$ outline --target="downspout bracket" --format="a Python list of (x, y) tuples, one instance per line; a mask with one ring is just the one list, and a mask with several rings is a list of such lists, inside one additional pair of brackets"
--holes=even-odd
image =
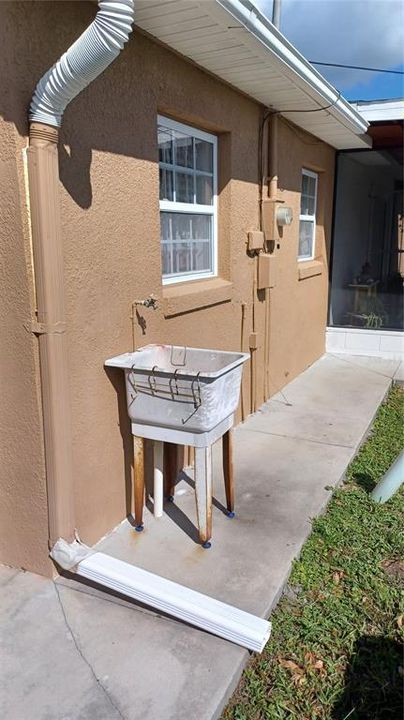
[(51, 334), (61, 334), (66, 332), (66, 323), (62, 322), (58, 322), (53, 324), (42, 323), (35, 321), (31, 322), (31, 323), (24, 325), (25, 329), (30, 332), (36, 335)]

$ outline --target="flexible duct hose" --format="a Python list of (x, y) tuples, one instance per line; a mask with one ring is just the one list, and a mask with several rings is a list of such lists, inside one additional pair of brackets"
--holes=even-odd
[(109, 66), (118, 55), (127, 41), (134, 21), (134, 0), (98, 0), (99, 9), (93, 22), (45, 75), (38, 81), (31, 103), (29, 117), (30, 122), (38, 122), (57, 127), (61, 125), (63, 113), (68, 103)]

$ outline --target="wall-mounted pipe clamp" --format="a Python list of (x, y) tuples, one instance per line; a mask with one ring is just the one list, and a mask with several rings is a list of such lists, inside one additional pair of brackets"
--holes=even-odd
[(33, 322), (24, 325), (24, 327), (27, 331), (36, 335), (51, 334), (61, 334), (66, 332), (66, 323), (62, 322), (53, 323), (42, 323), (35, 321), (31, 321)]

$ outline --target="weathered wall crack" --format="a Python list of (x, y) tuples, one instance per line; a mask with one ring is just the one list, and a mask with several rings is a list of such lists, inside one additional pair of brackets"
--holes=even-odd
[(110, 704), (122, 720), (128, 720), (121, 711), (102, 682), (97, 676), (91, 664), (82, 651), (69, 622), (63, 605), (58, 586), (54, 582), (54, 586), (65, 624), (72, 639), (78, 653), (89, 669), (93, 677)]

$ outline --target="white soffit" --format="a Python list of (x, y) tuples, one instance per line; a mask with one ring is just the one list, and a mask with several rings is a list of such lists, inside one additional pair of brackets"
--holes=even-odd
[[(344, 99), (259, 11), (249, 0), (137, 0), (135, 22), (141, 29), (264, 105), (278, 111), (296, 125), (338, 149), (369, 148), (372, 140), (367, 136), (362, 137), (369, 125), (361, 114)], [(317, 109), (328, 105), (333, 105), (323, 112)], [(317, 112), (300, 112), (302, 110), (317, 110)], [(286, 112), (295, 109), (299, 112)]]

